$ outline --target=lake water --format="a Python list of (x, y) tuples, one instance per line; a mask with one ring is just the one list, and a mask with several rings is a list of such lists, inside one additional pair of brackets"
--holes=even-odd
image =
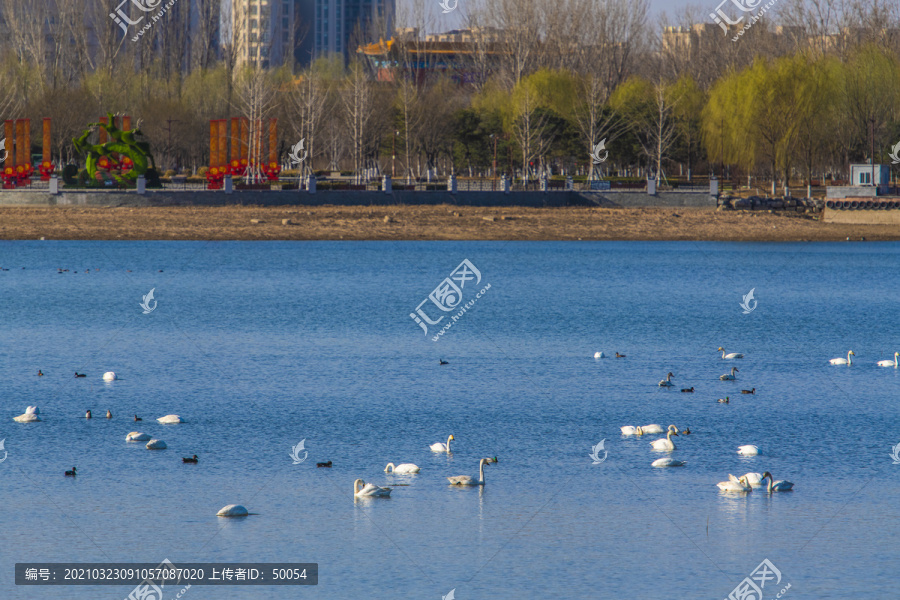
[[(0, 371), (3, 393), (0, 433), (8, 456), (0, 465), (0, 598), (121, 599), (133, 586), (16, 587), (12, 573), (16, 562), (316, 562), (320, 581), (316, 587), (191, 587), (184, 599), (397, 598), (516, 599), (724, 598), (766, 558), (782, 576), (766, 583), (763, 598), (801, 599), (895, 597), (900, 521), (900, 468), (890, 456), (900, 439), (900, 370), (874, 366), (900, 349), (900, 317), (897, 309), (900, 244), (579, 243), (91, 242), (0, 242)], [(466, 258), (480, 273), (460, 290), (470, 307), (435, 343), (430, 336), (451, 319), (428, 300), (421, 308), (431, 319), (446, 316), (427, 336), (409, 315)], [(622, 437), (620, 425), (689, 426), (692, 435), (674, 438), (683, 468), (655, 469), (649, 441), (662, 436)], [(733, 474), (767, 470), (796, 484), (792, 493), (721, 494), (715, 484)], [(453, 489), (444, 477), (476, 473), (480, 457), (496, 456), (483, 489)], [(391, 498), (353, 500), (354, 479), (395, 486)], [(154, 452), (124, 438), (135, 429), (165, 440), (169, 449)], [(421, 474), (395, 477), (382, 472), (387, 461), (417, 463)], [(256, 515), (234, 520), (215, 517), (219, 507), (240, 502)], [(35, 403), (44, 421), (22, 425), (11, 420)], [(431, 453), (427, 446), (455, 435), (451, 456)], [(757, 444), (764, 454), (744, 459), (735, 453), (740, 444)], [(827, 364), (852, 349), (857, 354), (851, 368)], [(294, 465), (290, 449), (303, 439), (308, 459)], [(181, 425), (159, 425), (154, 419), (174, 412), (186, 420)], [(157, 305), (148, 315), (138, 305), (152, 287)], [(752, 288), (757, 305), (745, 315), (739, 303)], [(603, 439), (605, 460), (594, 465), (590, 450)], [(715, 348), (746, 353), (743, 360), (725, 361)], [(675, 389), (656, 386), (671, 370)], [(736, 383), (717, 379), (737, 365)], [(119, 381), (103, 383), (104, 371), (116, 371)], [(627, 357), (593, 359), (596, 350)], [(195, 454), (200, 464), (182, 465), (181, 457)], [(76, 465), (77, 479), (62, 476)]]

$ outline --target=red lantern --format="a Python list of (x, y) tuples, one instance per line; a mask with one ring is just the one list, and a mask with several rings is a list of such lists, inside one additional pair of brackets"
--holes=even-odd
[(207, 172), (206, 176), (208, 183), (208, 189), (212, 190), (221, 189), (222, 187), (224, 178), (226, 174), (227, 168), (211, 167)]
[(12, 167), (6, 167), (3, 171), (2, 176), (4, 189), (14, 189), (16, 185), (18, 179), (16, 174), (16, 170)]
[(49, 180), (54, 170), (53, 164), (49, 161), (44, 161), (40, 164), (39, 168), (41, 175), (41, 180), (45, 181)]

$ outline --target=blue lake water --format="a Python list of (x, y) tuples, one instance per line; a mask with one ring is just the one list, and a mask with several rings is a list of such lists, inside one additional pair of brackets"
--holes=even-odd
[[(316, 562), (320, 581), (316, 587), (193, 586), (183, 598), (441, 598), (455, 588), (455, 599), (724, 598), (766, 558), (779, 569), (782, 580), (766, 582), (763, 598), (809, 598), (895, 598), (900, 522), (900, 468), (889, 455), (900, 440), (900, 370), (874, 366), (900, 349), (899, 244), (372, 242), (0, 242), (0, 369), (3, 390), (0, 432), (7, 454), (0, 471), (0, 598), (120, 599), (134, 586), (15, 586), (15, 562)], [(447, 316), (426, 335), (409, 315), (466, 258), (482, 276), (461, 289), (464, 304), (491, 285), (435, 343), (430, 336), (459, 312), (441, 312), (429, 299), (421, 308), (432, 319)], [(653, 469), (652, 435), (624, 438), (618, 428), (653, 423), (691, 428), (691, 435), (674, 438), (683, 468)], [(724, 494), (715, 487), (729, 475), (767, 470), (796, 484), (791, 493)], [(453, 489), (445, 476), (477, 473), (478, 459), (497, 455), (482, 489)], [(356, 478), (394, 487), (391, 499), (353, 499)], [(124, 438), (135, 429), (165, 440), (169, 449), (154, 452)], [(421, 474), (395, 477), (382, 472), (388, 461), (417, 463)], [(256, 515), (235, 520), (215, 517), (219, 507), (240, 502)], [(14, 423), (28, 405), (39, 405), (42, 423)], [(450, 434), (455, 436), (450, 457), (427, 449)], [(744, 459), (735, 452), (740, 444), (757, 444), (764, 454)], [(293, 465), (290, 449), (303, 439), (309, 459)], [(738, 304), (752, 288), (758, 305), (747, 315)], [(180, 425), (159, 425), (154, 419), (174, 412), (186, 420)], [(138, 305), (152, 287), (157, 305), (149, 315)], [(827, 364), (852, 349), (857, 354), (851, 367)], [(606, 461), (593, 465), (591, 449), (603, 439)], [(715, 348), (746, 353), (743, 360), (725, 361)], [(656, 386), (671, 370), (675, 389)], [(736, 383), (717, 379), (737, 365)], [(104, 371), (116, 371), (119, 381), (103, 383)], [(182, 465), (181, 457), (195, 454), (200, 464)], [(597, 350), (626, 357), (593, 359)], [(62, 476), (76, 465), (77, 479)]]

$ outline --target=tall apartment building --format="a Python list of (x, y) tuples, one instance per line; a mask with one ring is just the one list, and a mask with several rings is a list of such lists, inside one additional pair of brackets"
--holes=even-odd
[[(395, 0), (222, 0), (223, 4), (230, 3), (230, 9), (222, 8), (229, 21), (223, 25), (223, 39), (232, 39), (237, 52), (239, 64), (257, 64), (264, 67), (277, 66), (294, 62), (304, 66), (319, 57), (334, 53), (342, 54), (346, 58), (355, 55), (358, 45), (367, 41), (370, 36), (390, 38), (395, 12)], [(361, 32), (362, 36), (357, 40), (356, 33)]]
[(395, 14), (395, 0), (301, 0), (301, 3), (310, 2), (314, 5), (310, 55), (313, 59), (320, 56), (335, 53), (343, 54), (346, 58), (355, 55), (358, 46), (373, 38), (383, 37), (387, 39), (391, 36)]
[(231, 38), (237, 57), (237, 65), (246, 64), (271, 67), (293, 62), (298, 26), (296, 7), (296, 0), (231, 0), (231, 10), (226, 12), (230, 19), (224, 28), (225, 32), (223, 39)]

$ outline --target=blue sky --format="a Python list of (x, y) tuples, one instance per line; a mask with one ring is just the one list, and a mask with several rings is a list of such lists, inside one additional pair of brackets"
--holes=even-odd
[[(701, 11), (701, 15), (712, 11), (721, 0), (650, 0), (651, 12), (648, 19), (651, 23), (655, 22), (655, 16), (664, 11), (672, 16), (689, 4), (702, 7), (706, 9), (708, 4), (708, 10)], [(441, 0), (433, 0), (433, 5), (427, 2), (426, 5), (432, 7), (432, 17), (434, 21), (434, 31), (447, 31), (461, 26), (462, 22), (459, 16), (461, 12), (456, 10), (448, 14), (442, 14), (439, 5)], [(460, 9), (464, 10), (465, 4), (476, 0), (458, 0)], [(397, 0), (398, 10), (402, 12), (402, 5), (405, 0)], [(449, 5), (453, 6), (455, 0), (448, 0)], [(491, 0), (483, 0), (489, 2)]]
[[(651, 6), (651, 10), (655, 13), (666, 11), (670, 14), (673, 14), (689, 4), (702, 5), (707, 4), (701, 0), (693, 0), (693, 2), (686, 0), (650, 0)], [(719, 0), (714, 0), (709, 12), (712, 12)]]

